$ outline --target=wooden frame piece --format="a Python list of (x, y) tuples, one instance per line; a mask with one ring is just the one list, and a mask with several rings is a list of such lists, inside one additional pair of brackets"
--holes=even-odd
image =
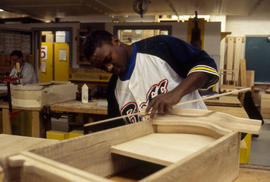
[[(136, 166), (143, 160), (153, 163), (164, 165), (164, 168), (140, 180), (142, 182), (160, 182), (164, 181), (171, 182), (179, 181), (184, 182), (197, 182), (199, 178), (201, 182), (206, 182), (210, 181), (221, 182), (232, 182), (238, 175), (239, 169), (240, 131), (254, 133), (258, 133), (260, 126), (260, 121), (233, 117), (227, 114), (210, 111), (206, 111), (187, 109), (175, 110), (172, 114), (158, 117), (154, 120), (146, 120), (141, 122), (107, 130), (79, 137), (41, 148), (35, 149), (15, 155), (6, 159), (6, 168), (9, 174), (13, 174), (13, 180), (21, 181), (61, 181), (65, 182), (74, 181), (81, 181), (110, 182), (109, 177), (113, 175)], [(115, 149), (116, 147), (152, 136), (170, 137), (170, 136), (182, 136), (209, 137), (212, 141), (190, 153), (181, 159), (172, 162), (164, 163), (158, 163), (159, 156), (157, 156), (155, 161), (142, 155), (138, 158), (135, 150), (131, 151), (132, 155), (125, 155), (126, 150), (120, 149), (123, 153), (118, 153)], [(161, 143), (158, 146), (164, 146), (163, 140), (156, 140)], [(6, 181), (13, 181), (7, 178)], [(138, 149), (143, 147), (139, 145)]]

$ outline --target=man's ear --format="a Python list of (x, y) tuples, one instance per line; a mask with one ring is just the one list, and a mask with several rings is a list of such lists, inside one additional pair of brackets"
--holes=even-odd
[(112, 44), (115, 45), (120, 46), (120, 40), (118, 38), (114, 37), (112, 37)]

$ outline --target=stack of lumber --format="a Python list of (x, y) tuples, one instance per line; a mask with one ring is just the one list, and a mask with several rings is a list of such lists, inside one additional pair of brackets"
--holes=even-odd
[(246, 61), (243, 57), (243, 49), (244, 37), (236, 37), (228, 36), (230, 37), (226, 37), (226, 45), (224, 57), (224, 61), (220, 63), (221, 80), (221, 84), (220, 88), (224, 90), (223, 86), (224, 87), (249, 87), (254, 86), (254, 80), (255, 72), (252, 70), (246, 70)]

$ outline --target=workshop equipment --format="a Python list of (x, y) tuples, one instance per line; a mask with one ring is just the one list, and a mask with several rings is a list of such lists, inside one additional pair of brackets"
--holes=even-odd
[(210, 181), (221, 182), (231, 182), (236, 179), (239, 174), (239, 159), (240, 141), (239, 132), (258, 133), (261, 125), (260, 121), (234, 117), (227, 114), (204, 110), (184, 109), (179, 109), (169, 115), (159, 116), (153, 120), (148, 120), (111, 129), (83, 136), (48, 146), (27, 151), (6, 158), (5, 163), (3, 167), (6, 172), (6, 181), (26, 181), (30, 182), (34, 181), (53, 182), (59, 181), (66, 182), (76, 181), (85, 182), (91, 181), (100, 182), (113, 182), (108, 178), (125, 171), (131, 171), (134, 169), (148, 166), (150, 165), (154, 167), (144, 171), (148, 174), (137, 174), (141, 177), (135, 179), (142, 182), (155, 182), (159, 181), (174, 182), (206, 182)]

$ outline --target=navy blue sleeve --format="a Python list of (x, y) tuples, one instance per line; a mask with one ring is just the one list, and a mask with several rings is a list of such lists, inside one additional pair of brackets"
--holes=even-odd
[(168, 36), (160, 35), (161, 36), (150, 37), (152, 38), (145, 39), (136, 43), (137, 48), (138, 52), (150, 54), (154, 55), (159, 57), (168, 63), (172, 68), (176, 72), (183, 78), (186, 78), (190, 74), (194, 72), (204, 72), (209, 75), (209, 79), (208, 83), (203, 88), (208, 88), (214, 85), (218, 81), (219, 77), (217, 71), (217, 67), (214, 60), (204, 51), (199, 49), (184, 41), (172, 36)]

